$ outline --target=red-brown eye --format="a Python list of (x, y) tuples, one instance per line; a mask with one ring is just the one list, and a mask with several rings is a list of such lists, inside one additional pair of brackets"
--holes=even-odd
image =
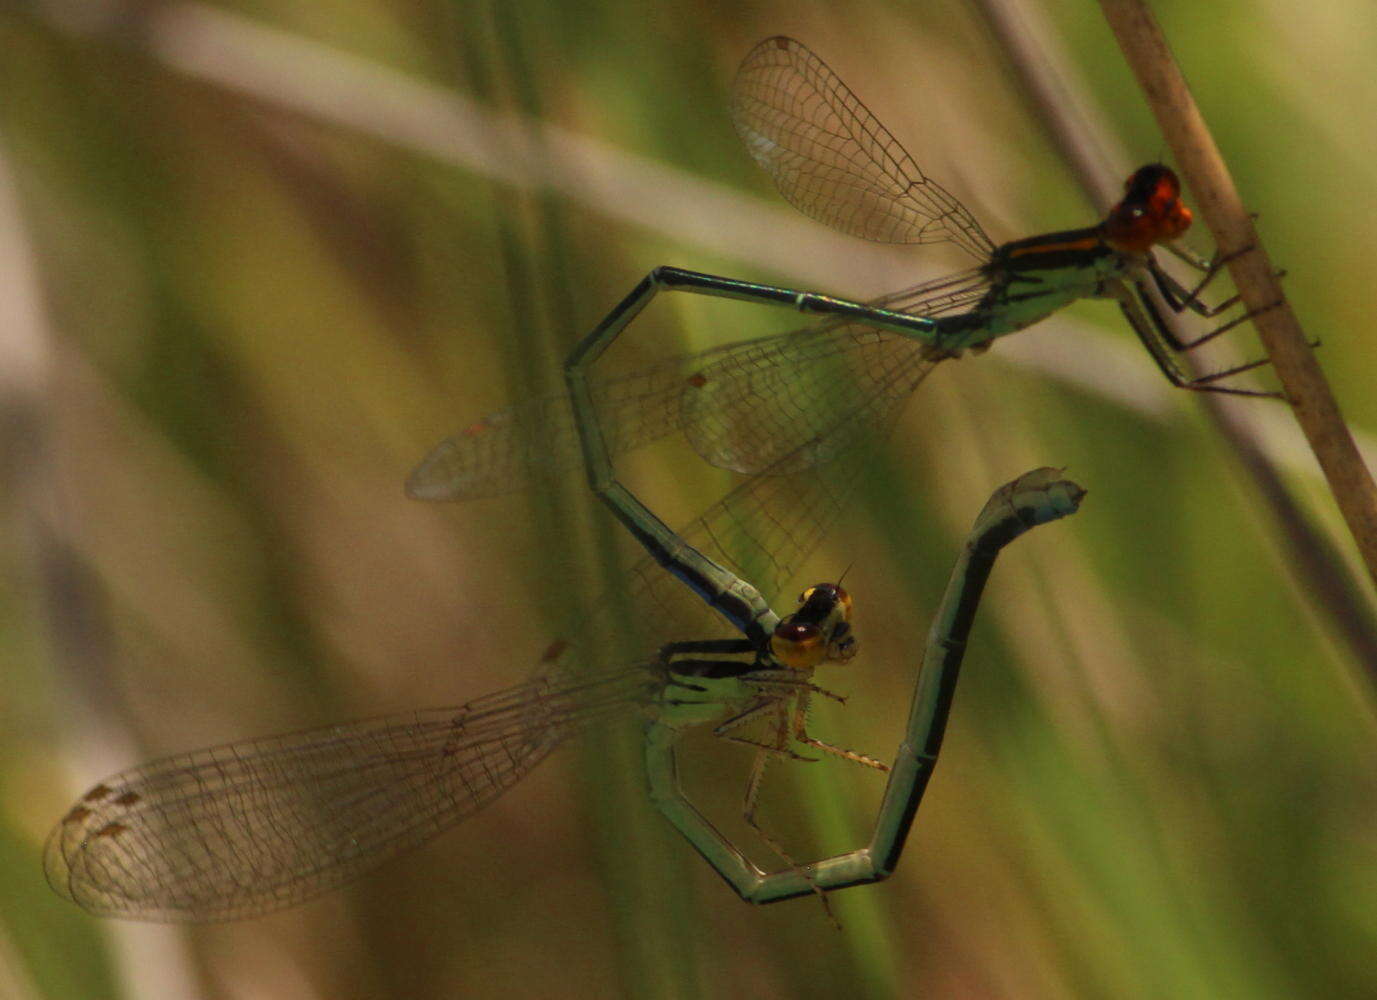
[(1125, 195), (1122, 201), (1111, 210), (1104, 224), (1107, 240), (1119, 250), (1135, 253), (1146, 253), (1153, 245), (1175, 239), (1190, 227), (1193, 217), (1191, 212), (1180, 200), (1180, 181), (1172, 170), (1160, 163), (1141, 168), (1131, 176), (1125, 186)]
[(792, 669), (806, 669), (816, 665), (826, 653), (826, 645), (818, 625), (786, 619), (777, 626), (770, 640), (771, 652), (781, 664)]

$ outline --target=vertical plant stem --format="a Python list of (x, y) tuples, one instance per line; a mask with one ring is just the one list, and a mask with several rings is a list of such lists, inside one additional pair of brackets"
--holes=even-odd
[(1300, 323), (1285, 299), (1277, 273), (1263, 247), (1220, 154), (1155, 18), (1142, 0), (1100, 0), (1104, 15), (1135, 75), (1222, 254), (1251, 249), (1228, 264), (1245, 306), (1258, 312), (1254, 322), (1297, 419), (1321, 467), (1370, 575), (1377, 583), (1377, 486), (1366, 468)]

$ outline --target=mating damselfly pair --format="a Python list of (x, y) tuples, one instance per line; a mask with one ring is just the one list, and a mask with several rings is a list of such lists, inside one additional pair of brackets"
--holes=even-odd
[[(738, 74), (732, 112), (746, 145), (791, 201), (813, 217), (865, 238), (914, 243), (951, 242), (984, 262), (979, 267), (866, 304), (670, 268), (657, 268), (574, 350), (566, 368), (570, 395), (520, 405), (442, 444), (411, 476), (407, 489), (418, 498), (458, 498), (505, 491), (521, 483), (527, 465), (564, 467), (583, 457), (590, 485), (649, 553), (631, 577), (654, 595), (690, 596), (734, 626), (732, 639), (665, 632), (632, 668), (613, 664), (590, 642), (544, 666), (532, 681), (456, 708), (428, 710), (220, 747), (154, 762), (101, 781), (72, 808), (50, 837), (45, 864), (53, 886), (93, 912), (156, 919), (226, 919), (268, 912), (334, 887), (482, 809), (583, 726), (638, 707), (647, 715), (646, 762), (653, 801), (743, 897), (760, 902), (874, 880), (891, 871), (935, 760), (976, 604), (997, 550), (1029, 527), (1074, 512), (1082, 490), (1044, 469), (998, 490), (976, 522), (933, 624), (905, 736), (897, 751), (871, 844), (829, 860), (765, 873), (707, 822), (678, 788), (673, 748), (684, 728), (706, 724), (755, 748), (745, 812), (752, 817), (760, 773), (771, 759), (798, 755), (792, 744), (877, 767), (882, 762), (817, 740), (802, 724), (817, 667), (853, 653), (848, 597), (835, 583), (809, 588), (795, 613), (781, 620), (770, 605), (835, 515), (870, 444), (890, 426), (901, 403), (935, 362), (1024, 328), (1080, 297), (1113, 297), (1168, 378), (1185, 388), (1250, 393), (1183, 375), (1173, 355), (1194, 345), (1177, 340), (1152, 300), (1150, 284), (1170, 307), (1214, 315), (1197, 297), (1218, 266), (1180, 255), (1203, 272), (1200, 287), (1188, 291), (1156, 264), (1151, 248), (1180, 235), (1191, 222), (1174, 174), (1164, 166), (1145, 166), (1129, 180), (1124, 200), (1097, 226), (995, 246), (967, 210), (930, 179), (821, 61), (796, 41), (776, 37), (755, 48)], [(823, 317), (820, 326), (684, 358), (631, 376), (598, 377), (598, 357), (662, 287), (784, 306)], [(749, 477), (684, 531), (673, 532), (615, 478), (615, 454), (680, 428), (705, 460)], [(764, 739), (738, 735), (749, 723), (764, 723)], [(846, 378), (825, 362), (841, 358)], [(731, 566), (765, 567), (743, 575)]]

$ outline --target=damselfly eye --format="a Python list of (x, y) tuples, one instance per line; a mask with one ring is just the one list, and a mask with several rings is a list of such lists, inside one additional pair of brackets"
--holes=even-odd
[(771, 652), (781, 664), (792, 669), (807, 669), (817, 665), (827, 653), (827, 646), (818, 625), (788, 618), (782, 621), (775, 629), (770, 641)]
[(1135, 254), (1147, 253), (1155, 245), (1171, 241), (1182, 235), (1191, 225), (1192, 213), (1180, 200), (1180, 182), (1173, 171), (1161, 164), (1152, 164), (1139, 169), (1127, 182), (1125, 196), (1110, 212), (1102, 225), (1105, 239), (1118, 251)]

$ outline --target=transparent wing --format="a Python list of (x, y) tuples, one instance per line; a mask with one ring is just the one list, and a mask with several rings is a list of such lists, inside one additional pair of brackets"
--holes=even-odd
[[(867, 386), (867, 392), (846, 392), (852, 408), (837, 414), (837, 423), (824, 442), (811, 440), (801, 446), (814, 459), (826, 452), (827, 462), (814, 465), (787, 454), (760, 475), (749, 477), (679, 531), (680, 536), (704, 554), (751, 582), (778, 612), (791, 606), (785, 589), (816, 581), (799, 580), (798, 575), (871, 465), (879, 447), (887, 440), (906, 400), (936, 364), (920, 344), (898, 335), (852, 328), (857, 345), (829, 367), (832, 379)], [(541, 666), (568, 681), (581, 670), (603, 669), (611, 653), (606, 638), (614, 634), (633, 644), (620, 650), (641, 657), (668, 640), (730, 634), (730, 626), (677, 579), (646, 555), (631, 565), (625, 586), (604, 596), (570, 644), (572, 656)], [(636, 614), (620, 612), (629, 602)]]
[[(712, 465), (751, 475), (773, 468), (776, 474), (820, 462), (831, 452), (827, 440), (842, 414), (850, 413), (887, 371), (887, 356), (912, 354), (909, 341), (852, 324), (830, 322), (671, 359), (633, 373), (592, 377), (590, 383), (610, 452), (616, 456), (681, 429), (700, 456)], [(461, 500), (506, 494), (550, 475), (562, 475), (581, 468), (582, 457), (568, 396), (560, 394), (530, 400), (485, 418), (439, 444), (408, 477), (407, 494), (424, 500)], [(928, 316), (960, 312), (976, 304), (988, 289), (988, 278), (977, 269), (927, 282), (874, 301), (871, 305)], [(855, 379), (836, 380), (829, 365), (855, 355)], [(793, 466), (778, 465), (784, 456), (793, 456)]]
[[(46, 874), (56, 890), (93, 913), (159, 920), (222, 920), (254, 916), (291, 905), (337, 887), (477, 812), (523, 778), (562, 740), (584, 727), (643, 703), (656, 680), (646, 663), (626, 670), (619, 665), (649, 656), (666, 641), (726, 633), (726, 623), (648, 557), (631, 568), (628, 585), (598, 604), (573, 643), (554, 645), (532, 681), (455, 708), (422, 711), (248, 741), (164, 759), (108, 778), (85, 795), (52, 832), (45, 853)], [(781, 419), (790, 414), (806, 422), (767, 434), (768, 448), (745, 421), (701, 435), (724, 460), (731, 450), (758, 457), (788, 441), (796, 446), (743, 482), (684, 529), (686, 540), (753, 583), (773, 603), (826, 532), (911, 392), (935, 363), (920, 342), (852, 324), (831, 324), (799, 335), (818, 341), (807, 367), (767, 361), (750, 380), (732, 375), (745, 367), (731, 350), (691, 359), (710, 384), (779, 395)], [(818, 410), (802, 405), (808, 393), (829, 400), (830, 430), (808, 421)], [(627, 616), (619, 610), (628, 594), (652, 613)], [(802, 355), (766, 346), (756, 357), (799, 359)], [(932, 302), (922, 287), (909, 293)]]
[(902, 146), (838, 77), (814, 53), (794, 39), (780, 36), (761, 41), (745, 58), (735, 80), (731, 112), (739, 135), (753, 158), (770, 173), (783, 196), (804, 214), (846, 233), (885, 243), (953, 243), (984, 262), (995, 247), (971, 213), (937, 183), (925, 176)]
[(583, 727), (640, 704), (654, 685), (654, 675), (643, 665), (584, 678), (561, 687), (542, 677), (455, 708), (420, 711), (242, 742), (160, 760), (113, 776), (91, 789), (53, 830), (45, 850), (45, 873), (55, 889), (92, 913), (155, 920), (223, 920), (253, 916), (295, 904), (347, 882), (386, 859), (417, 846), (490, 803), (529, 772), (562, 740)]

